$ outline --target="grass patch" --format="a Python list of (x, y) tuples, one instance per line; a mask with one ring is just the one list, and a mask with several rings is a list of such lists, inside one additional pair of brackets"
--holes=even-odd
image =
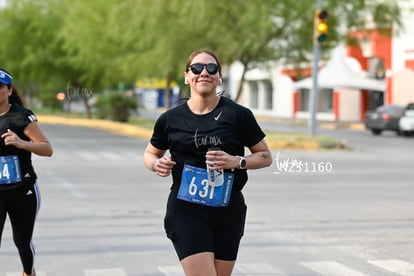
[(301, 133), (287, 133), (279, 132), (265, 131), (266, 135), (266, 139), (270, 143), (272, 147), (281, 148), (292, 148), (315, 149), (321, 148), (328, 149), (344, 149), (348, 147), (345, 143), (335, 137), (323, 135), (312, 135)]
[[(54, 109), (47, 107), (37, 107), (35, 108), (29, 108), (37, 115), (41, 115), (56, 116), (70, 118), (75, 118), (79, 119), (83, 118), (87, 119), (87, 115), (86, 112), (64, 111), (63, 111), (59, 109)], [(93, 119), (97, 119), (97, 117), (93, 115)]]
[(128, 121), (128, 124), (132, 124), (132, 125), (141, 127), (145, 128), (150, 129), (152, 130), (154, 126), (155, 122), (155, 120), (151, 120), (146, 118), (140, 117), (131, 116)]
[(277, 140), (290, 141), (308, 141), (319, 142), (330, 143), (334, 143), (338, 141), (335, 137), (319, 135), (312, 135), (301, 133), (285, 133), (279, 132), (265, 131), (267, 139)]

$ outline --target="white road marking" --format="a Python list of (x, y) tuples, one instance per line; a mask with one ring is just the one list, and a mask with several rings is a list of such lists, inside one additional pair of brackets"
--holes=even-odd
[(368, 263), (389, 271), (399, 275), (406, 276), (413, 276), (414, 274), (414, 264), (402, 260), (390, 259), (388, 260), (369, 260)]
[(169, 276), (182, 276), (184, 272), (183, 271), (182, 267), (178, 265), (169, 265), (167, 266), (158, 266), (158, 270), (164, 274), (164, 275)]
[[(6, 276), (22, 276), (22, 272), (20, 271), (18, 272), (12, 272), (6, 273)], [(36, 271), (36, 275), (39, 276), (47, 276), (47, 273), (44, 271)]]
[(367, 276), (369, 275), (354, 270), (346, 266), (336, 262), (332, 261), (322, 261), (318, 262), (302, 262), (301, 264), (314, 271), (326, 276), (351, 276), (349, 275), (356, 276)]
[(96, 269), (86, 270), (84, 271), (86, 276), (127, 276), (127, 275), (123, 269), (119, 268), (108, 268), (106, 269)]
[(272, 266), (268, 264), (264, 263), (258, 263), (238, 264), (236, 263), (235, 267), (234, 272), (239, 273), (243, 273), (246, 275), (252, 275), (250, 276), (259, 275), (269, 275), (286, 276), (289, 275), (283, 272), (284, 271), (279, 270)]

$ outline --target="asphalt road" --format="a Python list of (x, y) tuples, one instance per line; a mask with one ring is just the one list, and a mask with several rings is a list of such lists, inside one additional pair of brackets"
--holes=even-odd
[[(234, 275), (316, 275), (377, 276), (414, 275), (414, 188), (413, 184), (414, 138), (397, 137), (391, 133), (374, 138), (369, 132), (341, 130), (328, 132), (348, 141), (354, 149), (350, 151), (273, 151), (274, 162), (271, 167), (249, 172), (250, 180), (244, 191), (248, 206), (247, 225)], [(163, 230), (162, 223), (170, 179), (158, 177), (144, 168), (142, 154), (147, 141), (135, 138), (119, 136), (99, 130), (73, 126), (42, 125), (56, 152), (52, 158), (34, 157), (33, 161), (37, 171), (42, 194), (42, 203), (34, 240), (37, 246), (36, 266), (39, 276), (104, 276), (183, 275), (173, 249)], [(0, 276), (21, 276), (19, 260), (11, 238), (11, 230), (8, 222), (4, 230), (0, 258)]]

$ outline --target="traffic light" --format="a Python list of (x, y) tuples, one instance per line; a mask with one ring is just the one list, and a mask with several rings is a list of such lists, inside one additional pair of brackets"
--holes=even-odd
[(317, 9), (315, 10), (314, 23), (314, 42), (316, 45), (320, 45), (326, 42), (327, 38), (328, 28), (328, 24), (327, 20), (328, 18), (328, 14), (326, 10), (321, 9)]

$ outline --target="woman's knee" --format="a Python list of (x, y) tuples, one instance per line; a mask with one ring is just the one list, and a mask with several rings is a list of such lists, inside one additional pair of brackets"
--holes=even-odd
[(231, 276), (235, 263), (235, 261), (232, 261), (218, 260), (216, 258), (215, 263), (215, 267), (217, 276)]
[(197, 253), (189, 256), (181, 260), (181, 263), (186, 276), (215, 276), (217, 275), (215, 267), (214, 254), (213, 252), (203, 252), (201, 253)]

